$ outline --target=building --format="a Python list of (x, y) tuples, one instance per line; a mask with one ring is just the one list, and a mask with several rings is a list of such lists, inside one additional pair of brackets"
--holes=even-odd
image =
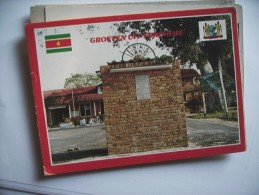
[(104, 114), (103, 96), (101, 90), (101, 85), (96, 86), (86, 87), (79, 88), (69, 89), (61, 89), (55, 90), (43, 91), (44, 100), (48, 127), (55, 127), (61, 124), (72, 122), (74, 126), (77, 125), (80, 117), (84, 117), (88, 122), (91, 116), (97, 116), (99, 113)]
[[(73, 122), (78, 123), (79, 117), (84, 117), (88, 122), (91, 116), (97, 116), (100, 112), (104, 115), (104, 110), (103, 97), (102, 92), (101, 85), (96, 86), (86, 87), (71, 89), (61, 89), (45, 91), (43, 93), (47, 119), (47, 123), (49, 127), (54, 127), (58, 126), (62, 123)], [(194, 97), (198, 96), (200, 93), (200, 83), (194, 79), (201, 75), (199, 75), (196, 70), (192, 69), (181, 69), (181, 75), (183, 91), (184, 102), (186, 102)]]
[(185, 103), (189, 102), (187, 101), (189, 100), (200, 95), (200, 83), (198, 79), (196, 79), (200, 76), (199, 74), (196, 70), (192, 69), (181, 69), (181, 74), (183, 90), (183, 95)]
[(102, 66), (100, 72), (102, 80), (105, 110), (105, 119), (108, 149), (109, 155), (142, 152), (188, 146), (184, 103), (182, 95), (183, 91), (181, 79), (180, 62), (177, 61), (172, 64), (156, 64), (156, 62), (129, 62), (110, 65)]

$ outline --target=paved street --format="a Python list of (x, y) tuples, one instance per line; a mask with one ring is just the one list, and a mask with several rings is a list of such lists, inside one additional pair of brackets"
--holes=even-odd
[(219, 145), (231, 144), (238, 143), (239, 141), (239, 134), (238, 123), (235, 121), (227, 121), (219, 119), (213, 118), (215, 119), (195, 119), (187, 118), (187, 127), (188, 137), (189, 147), (203, 147)]
[(85, 127), (79, 127), (63, 129), (58, 129), (50, 130), (49, 133), (51, 149), (51, 153), (54, 154), (66, 152), (76, 150), (92, 150), (100, 148), (107, 148), (106, 133), (105, 126), (103, 125), (97, 124), (99, 125), (94, 124), (96, 125), (89, 125)]
[[(53, 161), (65, 161), (71, 159), (75, 159), (98, 155), (107, 155), (107, 145), (105, 125), (96, 124), (94, 125), (89, 125), (85, 127), (80, 127), (65, 129), (53, 129), (49, 130), (49, 134), (51, 150)], [(226, 121), (219, 119), (193, 119), (187, 118), (187, 128), (189, 148), (205, 147), (219, 145), (238, 143), (239, 139), (238, 123), (234, 121)]]

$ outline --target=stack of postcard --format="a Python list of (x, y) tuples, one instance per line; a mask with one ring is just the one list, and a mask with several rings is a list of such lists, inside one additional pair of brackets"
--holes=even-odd
[(242, 58), (242, 11), (240, 6), (222, 1), (199, 1), (190, 3), (166, 2), (84, 5), (35, 6), (31, 8), (31, 23), (26, 24), (26, 32), (36, 114), (45, 176), (73, 172), (120, 167), (223, 154), (246, 151), (243, 101)]

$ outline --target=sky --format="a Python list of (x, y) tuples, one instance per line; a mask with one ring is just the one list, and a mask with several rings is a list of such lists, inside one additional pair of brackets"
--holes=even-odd
[[(100, 66), (107, 65), (107, 62), (117, 61), (121, 61), (123, 51), (130, 45), (136, 43), (143, 43), (154, 49), (156, 55), (159, 57), (163, 54), (169, 55), (169, 52), (165, 50), (161, 50), (155, 46), (155, 40), (148, 42), (143, 38), (133, 37), (126, 33), (123, 37), (119, 33), (120, 39), (124, 39), (120, 43), (120, 47), (113, 47), (112, 43), (107, 41), (107, 36), (113, 36), (118, 35), (117, 29), (112, 28), (114, 22), (105, 22), (107, 23), (74, 25), (68, 26), (63, 26), (44, 28), (38, 28), (34, 30), (35, 34), (39, 69), (41, 81), (41, 86), (43, 91), (64, 88), (65, 79), (76, 73), (94, 73), (100, 70)], [(45, 39), (45, 35), (50, 35), (63, 34), (66, 33), (71, 33), (72, 51), (68, 52), (53, 53), (47, 54), (46, 52)]]
[[(43, 91), (64, 88), (65, 80), (73, 74), (94, 73), (100, 70), (101, 66), (107, 65), (108, 62), (117, 61), (117, 62), (122, 60), (123, 51), (131, 45), (138, 43), (145, 44), (149, 47), (154, 50), (156, 56), (159, 57), (162, 55), (170, 55), (170, 51), (156, 47), (156, 42), (159, 38), (157, 37), (147, 42), (144, 36), (146, 36), (147, 32), (140, 36), (134, 36), (128, 33), (120, 34), (117, 30), (118, 22), (110, 22), (86, 23), (74, 25), (69, 25), (66, 23), (58, 22), (58, 25), (53, 27), (35, 28), (34, 31), (36, 44), (38, 64), (40, 76), (41, 87)], [(69, 33), (72, 47), (72, 51), (53, 53), (46, 53), (46, 40), (45, 36), (62, 34), (66, 34)], [(189, 32), (185, 32), (184, 29), (174, 29), (172, 24), (172, 28), (165, 32), (159, 32), (164, 36), (187, 36)], [(200, 29), (200, 38), (204, 31), (203, 26), (209, 22), (207, 21), (200, 21), (198, 25)], [(119, 46), (114, 47), (112, 39), (119, 39)], [(225, 20), (216, 20), (223, 22), (222, 25), (225, 28), (221, 31), (226, 34), (225, 26), (226, 28)], [(147, 57), (153, 58), (155, 57), (152, 52), (148, 52)], [(208, 21), (212, 24), (216, 23), (216, 21)], [(130, 58), (123, 59), (127, 62)], [(154, 33), (151, 28), (150, 33)], [(178, 31), (178, 35), (173, 34)], [(225, 35), (222, 39), (226, 39)], [(211, 41), (211, 39), (206, 40), (207, 41)], [(172, 18), (173, 21), (176, 18)], [(198, 68), (192, 67), (192, 68), (196, 69)]]

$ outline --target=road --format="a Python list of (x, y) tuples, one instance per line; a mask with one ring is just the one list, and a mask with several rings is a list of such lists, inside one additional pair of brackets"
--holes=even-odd
[(203, 147), (219, 145), (231, 144), (238, 143), (239, 141), (239, 134), (238, 123), (235, 121), (228, 121), (214, 118), (212, 119), (195, 119), (187, 118), (187, 121), (186, 121), (188, 137), (189, 146), (199, 147)]
[(51, 152), (53, 154), (61, 153), (65, 152), (79, 149), (80, 150), (92, 150), (102, 148), (106, 148), (107, 146), (106, 135), (106, 130), (104, 125), (89, 125), (85, 127), (77, 127), (73, 128), (61, 129), (50, 130), (49, 133)]
[[(107, 147), (106, 132), (105, 125), (101, 124), (96, 124), (94, 125), (89, 125), (85, 127), (80, 127), (65, 129), (53, 129), (49, 130), (49, 137), (50, 145), (53, 161), (65, 161), (69, 159), (76, 159), (85, 158), (90, 156), (103, 155), (108, 155)], [(193, 119), (187, 118), (186, 120), (188, 140), (188, 148), (196, 148), (238, 143), (239, 139), (238, 123), (233, 121), (227, 121), (219, 119)]]

